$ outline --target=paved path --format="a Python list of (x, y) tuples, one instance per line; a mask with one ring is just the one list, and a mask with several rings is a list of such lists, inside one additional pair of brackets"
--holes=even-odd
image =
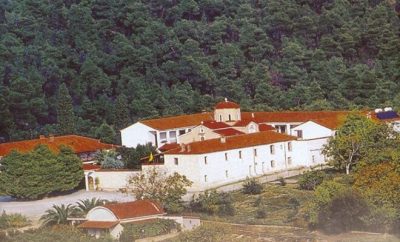
[(5, 196), (0, 196), (0, 214), (4, 211), (8, 213), (21, 213), (29, 218), (34, 221), (39, 219), (42, 214), (44, 214), (47, 209), (51, 208), (54, 204), (58, 205), (65, 204), (72, 204), (77, 202), (81, 199), (93, 198), (94, 197), (102, 199), (106, 199), (112, 201), (117, 201), (122, 202), (135, 200), (133, 196), (129, 194), (117, 192), (103, 192), (87, 191), (81, 190), (67, 195), (48, 198), (43, 199), (34, 201), (15, 201)]

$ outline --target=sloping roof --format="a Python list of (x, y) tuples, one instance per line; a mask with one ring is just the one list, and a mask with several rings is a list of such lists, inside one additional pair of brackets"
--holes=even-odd
[(241, 119), (240, 121), (236, 122), (233, 126), (239, 127), (243, 127), (248, 125), (250, 122), (253, 122), (257, 123), (252, 119)]
[(168, 150), (174, 149), (179, 147), (179, 144), (175, 143), (168, 143), (166, 144), (165, 144), (162, 146), (158, 148), (161, 152), (164, 152)]
[(191, 143), (184, 145), (185, 149), (179, 148), (175, 149), (165, 152), (165, 154), (200, 154), (216, 152), (221, 151), (241, 148), (254, 146), (266, 144), (270, 144), (279, 142), (283, 142), (297, 139), (296, 137), (283, 134), (272, 131), (268, 131), (264, 132), (260, 132), (248, 134), (225, 137), (225, 142), (221, 142), (220, 138), (201, 141)]
[(230, 136), (244, 134), (244, 133), (240, 131), (233, 128), (227, 128), (225, 129), (216, 130), (212, 131), (214, 132), (221, 135), (226, 136)]
[[(246, 120), (247, 119), (251, 119), (258, 123), (275, 122), (297, 122), (302, 123), (311, 120), (330, 119), (334, 118), (338, 118), (342, 116), (346, 116), (352, 112), (349, 111), (286, 111), (282, 112), (241, 112), (242, 119)], [(254, 118), (251, 116), (254, 115)]]
[(399, 115), (394, 111), (384, 111), (386, 112), (382, 112), (376, 113), (376, 117), (381, 120), (396, 119), (400, 118), (399, 117)]
[(208, 113), (200, 113), (187, 115), (183, 115), (163, 118), (145, 120), (139, 121), (139, 122), (144, 124), (152, 128), (159, 130), (163, 130), (174, 129), (183, 127), (187, 127), (199, 125), (202, 121), (209, 121), (213, 120), (211, 113), (206, 112)]
[(276, 130), (273, 126), (266, 124), (259, 124), (259, 131), (272, 131)]
[(121, 203), (109, 204), (104, 205), (103, 207), (107, 208), (113, 212), (115, 216), (119, 219), (125, 219), (141, 217), (153, 215), (157, 215), (166, 214), (160, 204), (154, 201), (148, 200), (137, 200), (137, 201)]
[(100, 142), (100, 140), (81, 136), (75, 135), (67, 135), (65, 136), (56, 136), (52, 138), (50, 137), (42, 137), (38, 139), (20, 141), (14, 142), (4, 143), (0, 144), (0, 156), (4, 156), (8, 154), (13, 150), (16, 150), (20, 152), (24, 153), (28, 152), (32, 150), (37, 146), (41, 144), (46, 145), (54, 152), (59, 152), (59, 146), (64, 145), (70, 147), (75, 153), (94, 152), (98, 150), (109, 149), (115, 148), (119, 146), (116, 145), (108, 144)]
[(236, 109), (241, 107), (237, 104), (237, 103), (225, 100), (225, 101), (220, 102), (216, 104), (215, 109)]
[(228, 128), (231, 127), (227, 124), (223, 122), (211, 121), (205, 121), (204, 120), (203, 125), (206, 127), (210, 129), (219, 129)]
[(102, 167), (100, 165), (92, 164), (83, 164), (82, 167), (82, 169), (86, 171), (87, 170), (98, 170)]
[(86, 221), (76, 227), (84, 229), (94, 228), (103, 229), (108, 229), (113, 227), (120, 223), (118, 222), (120, 221)]

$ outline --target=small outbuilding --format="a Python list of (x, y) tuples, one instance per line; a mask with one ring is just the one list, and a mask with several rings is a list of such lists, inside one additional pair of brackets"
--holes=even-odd
[(120, 224), (153, 219), (157, 219), (167, 214), (165, 212), (159, 203), (149, 200), (139, 200), (131, 202), (110, 204), (96, 207), (89, 211), (86, 217), (86, 221), (77, 227), (86, 230), (88, 234), (95, 236), (97, 238), (105, 234), (110, 234), (114, 238), (118, 239), (123, 231), (123, 226)]

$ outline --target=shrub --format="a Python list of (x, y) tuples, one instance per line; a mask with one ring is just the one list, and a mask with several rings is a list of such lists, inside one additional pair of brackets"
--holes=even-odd
[(243, 185), (243, 190), (242, 190), (244, 194), (251, 194), (253, 195), (262, 193), (263, 189), (263, 185), (258, 182), (257, 180), (253, 179), (247, 179), (245, 183)]
[(258, 196), (254, 202), (253, 206), (255, 207), (259, 207), (263, 202), (263, 200), (262, 196)]
[(288, 204), (291, 209), (296, 210), (297, 210), (300, 205), (300, 203), (298, 199), (294, 197), (292, 197), (288, 200)]
[(267, 213), (264, 206), (261, 206), (257, 208), (255, 217), (259, 219), (262, 219), (266, 217)]
[(299, 183), (300, 189), (307, 190), (313, 190), (319, 185), (322, 183), (325, 177), (325, 173), (322, 171), (316, 170), (318, 171), (308, 171), (302, 174), (302, 175), (299, 179)]
[(16, 214), (6, 214), (6, 212), (4, 210), (2, 214), (0, 217), (0, 229), (18, 228), (30, 225), (30, 221), (24, 216), (20, 214), (14, 213)]
[(235, 211), (233, 205), (231, 195), (228, 193), (219, 193), (215, 190), (210, 191), (206, 191), (205, 193), (201, 194), (196, 198), (192, 199), (190, 206), (193, 210), (197, 212), (201, 212), (213, 215), (218, 214), (222, 216), (228, 216), (234, 215)]
[(125, 241), (133, 241), (142, 238), (156, 236), (169, 233), (173, 230), (180, 230), (179, 224), (172, 220), (164, 219), (158, 219), (157, 221), (148, 223), (140, 224), (127, 224), (123, 225), (124, 229), (121, 235), (120, 240), (120, 241), (124, 242)]
[(282, 186), (286, 186), (287, 182), (286, 181), (283, 177), (280, 177), (278, 180), (280, 185)]
[(344, 232), (356, 229), (364, 228), (363, 216), (368, 215), (368, 205), (366, 202), (359, 194), (352, 190), (349, 189), (345, 191), (338, 193), (327, 205), (321, 209), (318, 215), (318, 226), (327, 232), (332, 233), (337, 233)]

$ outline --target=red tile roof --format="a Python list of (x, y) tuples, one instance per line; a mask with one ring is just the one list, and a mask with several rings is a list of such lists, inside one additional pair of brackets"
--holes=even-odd
[(100, 165), (92, 164), (83, 164), (82, 167), (82, 169), (86, 171), (87, 170), (98, 170), (102, 167)]
[(168, 150), (174, 149), (179, 147), (179, 144), (175, 143), (168, 143), (166, 144), (165, 144), (162, 146), (158, 148), (161, 152), (164, 152)]
[(231, 127), (227, 124), (223, 122), (212, 121), (208, 120), (210, 121), (205, 121), (204, 120), (203, 125), (206, 127), (210, 129), (219, 129), (227, 128)]
[[(328, 119), (337, 118), (341, 117), (346, 116), (352, 112), (349, 111), (286, 111), (282, 112), (241, 112), (241, 116), (243, 120), (249, 119), (253, 119), (256, 123), (277, 122), (297, 122), (302, 123), (310, 120), (323, 119)], [(254, 115), (254, 118), (251, 116)]]
[(266, 124), (259, 124), (259, 131), (272, 131), (276, 130), (273, 126)]
[(223, 101), (218, 103), (217, 103), (215, 107), (215, 109), (236, 109), (241, 107), (237, 104), (238, 103), (227, 101)]
[(86, 221), (76, 227), (84, 229), (94, 228), (103, 229), (108, 229), (113, 227), (120, 223), (118, 222), (120, 221)]
[(136, 201), (123, 203), (107, 204), (103, 206), (111, 210), (118, 219), (125, 219), (141, 217), (153, 215), (158, 215), (165, 214), (164, 210), (163, 209), (160, 204), (154, 201), (148, 200), (138, 200)]
[(142, 123), (152, 128), (159, 130), (163, 130), (174, 129), (183, 127), (187, 127), (199, 125), (202, 121), (212, 121), (213, 119), (211, 113), (196, 113), (198, 114), (182, 115), (178, 116), (170, 117), (155, 119), (144, 120), (140, 121)]
[(66, 136), (46, 137), (41, 138), (32, 140), (27, 140), (14, 142), (4, 143), (0, 144), (0, 156), (4, 156), (8, 154), (13, 150), (16, 150), (20, 152), (24, 153), (28, 152), (32, 150), (37, 146), (41, 144), (47, 145), (52, 152), (59, 152), (59, 146), (64, 145), (70, 147), (75, 153), (94, 152), (98, 150), (111, 149), (117, 147), (116, 145), (101, 143), (100, 140), (81, 136), (75, 135), (66, 135)]
[(230, 136), (244, 134), (244, 133), (240, 131), (233, 128), (228, 128), (224, 129), (216, 130), (212, 131), (223, 136)]
[(241, 119), (240, 121), (236, 122), (233, 126), (239, 127), (243, 127), (247, 126), (250, 122), (256, 122), (252, 119)]
[(216, 139), (212, 139), (208, 140), (195, 142), (184, 145), (184, 151), (181, 147), (176, 149), (165, 152), (165, 154), (202, 154), (234, 149), (242, 148), (260, 145), (266, 144), (270, 144), (279, 142), (283, 142), (297, 139), (296, 137), (283, 134), (272, 131), (268, 131), (264, 132), (260, 132), (249, 134), (240, 135), (225, 137), (225, 142), (223, 143), (220, 138)]

